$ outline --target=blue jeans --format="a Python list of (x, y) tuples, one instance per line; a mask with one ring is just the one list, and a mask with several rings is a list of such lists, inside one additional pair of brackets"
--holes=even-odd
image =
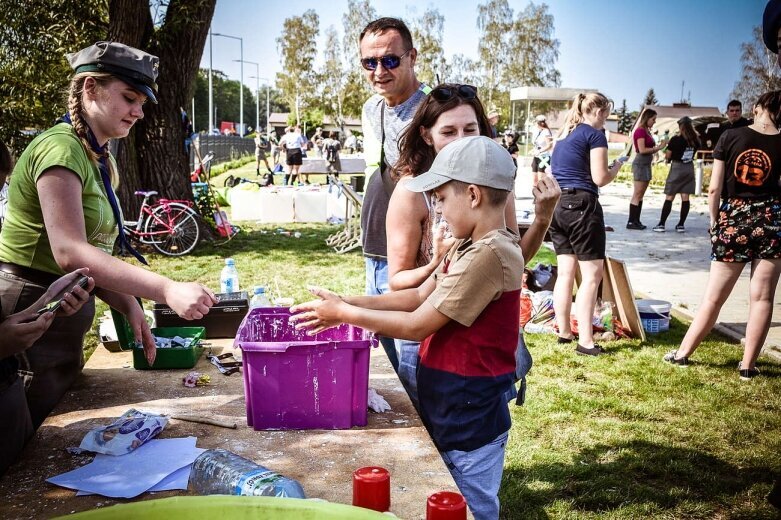
[(473, 515), (475, 520), (497, 520), (499, 516), (499, 504), (498, 493), (502, 478), (505, 450), (509, 432), (505, 432), (489, 443), (477, 449), (467, 452), (455, 450), (440, 453), (460, 491)]
[[(387, 260), (370, 257), (364, 257), (366, 269), (366, 295), (379, 295), (389, 293), (388, 272), (388, 265)], [(395, 371), (398, 372), (399, 363), (393, 339), (381, 336), (380, 335), (379, 339)]]
[(417, 382), (416, 375), (419, 358), (419, 353), (420, 343), (415, 341), (400, 339), (394, 339), (396, 353), (398, 361), (398, 376), (407, 392), (415, 408), (418, 409), (418, 401)]

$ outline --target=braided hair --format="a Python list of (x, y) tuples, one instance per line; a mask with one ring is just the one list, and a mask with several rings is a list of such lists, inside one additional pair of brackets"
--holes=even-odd
[(104, 153), (101, 155), (94, 151), (90, 143), (89, 136), (90, 129), (83, 117), (83, 103), (84, 85), (87, 78), (92, 77), (95, 81), (98, 88), (102, 87), (111, 81), (116, 79), (111, 74), (105, 73), (101, 73), (85, 72), (74, 75), (68, 88), (67, 95), (67, 106), (74, 132), (79, 139), (87, 155), (92, 163), (99, 168), (99, 161), (105, 157), (109, 170), (109, 174), (112, 186), (116, 187), (118, 180), (118, 176), (112, 161), (109, 159), (108, 146), (104, 147)]

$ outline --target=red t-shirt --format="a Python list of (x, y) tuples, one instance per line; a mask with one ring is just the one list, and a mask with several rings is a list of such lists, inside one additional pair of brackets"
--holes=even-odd
[(633, 141), (636, 153), (640, 153), (638, 144), (638, 140), (643, 139), (645, 140), (645, 146), (649, 149), (655, 147), (655, 140), (647, 130), (647, 129), (642, 127), (638, 127), (633, 134)]

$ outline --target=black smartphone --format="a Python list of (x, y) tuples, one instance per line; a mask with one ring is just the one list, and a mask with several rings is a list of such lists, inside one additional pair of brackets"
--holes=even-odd
[(44, 307), (37, 311), (37, 315), (41, 315), (46, 312), (51, 312), (56, 313), (59, 309), (62, 303), (62, 300), (65, 294), (69, 292), (77, 285), (83, 289), (85, 289), (89, 280), (87, 276), (81, 275), (74, 284), (68, 287), (59, 294), (48, 303)]

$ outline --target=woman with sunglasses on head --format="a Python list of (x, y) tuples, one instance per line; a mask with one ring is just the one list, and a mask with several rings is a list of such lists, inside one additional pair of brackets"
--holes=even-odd
[(561, 187), (562, 193), (551, 224), (550, 233), (557, 257), (558, 273), (554, 289), (554, 308), (560, 344), (570, 344), (575, 340), (570, 321), (575, 274), (579, 268), (582, 278), (576, 297), (576, 313), (579, 337), (575, 351), (579, 354), (597, 356), (604, 352), (600, 346), (594, 343), (592, 321), (599, 285), (602, 279), (606, 244), (603, 210), (598, 200), (598, 189), (614, 180), (623, 162), (617, 161), (610, 167), (607, 160), (607, 141), (603, 129), (613, 103), (601, 93), (593, 92), (575, 96), (553, 149), (551, 171)]
[[(388, 206), (386, 229), (388, 248), (389, 285), (392, 291), (419, 286), (432, 274), (452, 243), (445, 239), (445, 229), (436, 220), (432, 201), (429, 196), (404, 189), (406, 182), (429, 169), (437, 153), (447, 144), (463, 137), (476, 135), (491, 136), (491, 129), (482, 104), (477, 96), (477, 89), (471, 85), (443, 84), (435, 87), (418, 108), (409, 126), (399, 139), (400, 156), (393, 173), (400, 178)], [(536, 215), (535, 222), (521, 241), (524, 258), (532, 258), (536, 253), (547, 230), (552, 210), (558, 197), (558, 187), (554, 179), (547, 178), (534, 188)], [(417, 407), (415, 372), (417, 364), (419, 343), (396, 339), (396, 345), (399, 356), (399, 376)], [(507, 227), (517, 232), (514, 197), (509, 197), (505, 213)]]
[[(137, 343), (142, 344), (150, 365), (155, 359), (155, 341), (136, 296), (165, 303), (185, 319), (200, 319), (216, 301), (212, 292), (199, 284), (177, 282), (111, 256), (116, 240), (129, 247), (121, 228), (121, 211), (116, 200), (116, 164), (108, 149), (109, 140), (126, 137), (135, 123), (144, 116), (143, 105), (148, 100), (156, 103), (157, 57), (119, 43), (99, 42), (66, 57), (75, 72), (68, 91), (66, 115), (61, 122), (37, 136), (24, 151), (15, 167), (9, 193), (8, 213), (0, 235), (0, 297), (5, 311), (16, 312), (38, 299), (50, 283), (67, 272), (86, 266), (95, 284), (95, 294), (126, 317)], [(49, 329), (21, 356), (22, 368), (34, 374), (26, 395), (33, 427), (37, 429), (80, 373), (83, 363), (83, 339), (92, 324), (95, 311), (94, 298), (90, 299), (80, 310), (66, 319), (55, 319)], [(144, 259), (130, 247), (139, 260)]]
[(708, 193), (712, 245), (710, 273), (703, 300), (679, 348), (664, 355), (664, 361), (679, 366), (687, 366), (689, 357), (713, 327), (721, 309), (746, 265), (750, 263), (750, 302), (743, 357), (737, 368), (741, 380), (749, 380), (759, 375), (756, 362), (767, 336), (772, 317), (775, 294), (781, 272), (781, 143), (781, 91), (772, 91), (761, 95), (754, 106), (754, 121), (750, 126), (724, 131), (713, 151), (714, 162)]

